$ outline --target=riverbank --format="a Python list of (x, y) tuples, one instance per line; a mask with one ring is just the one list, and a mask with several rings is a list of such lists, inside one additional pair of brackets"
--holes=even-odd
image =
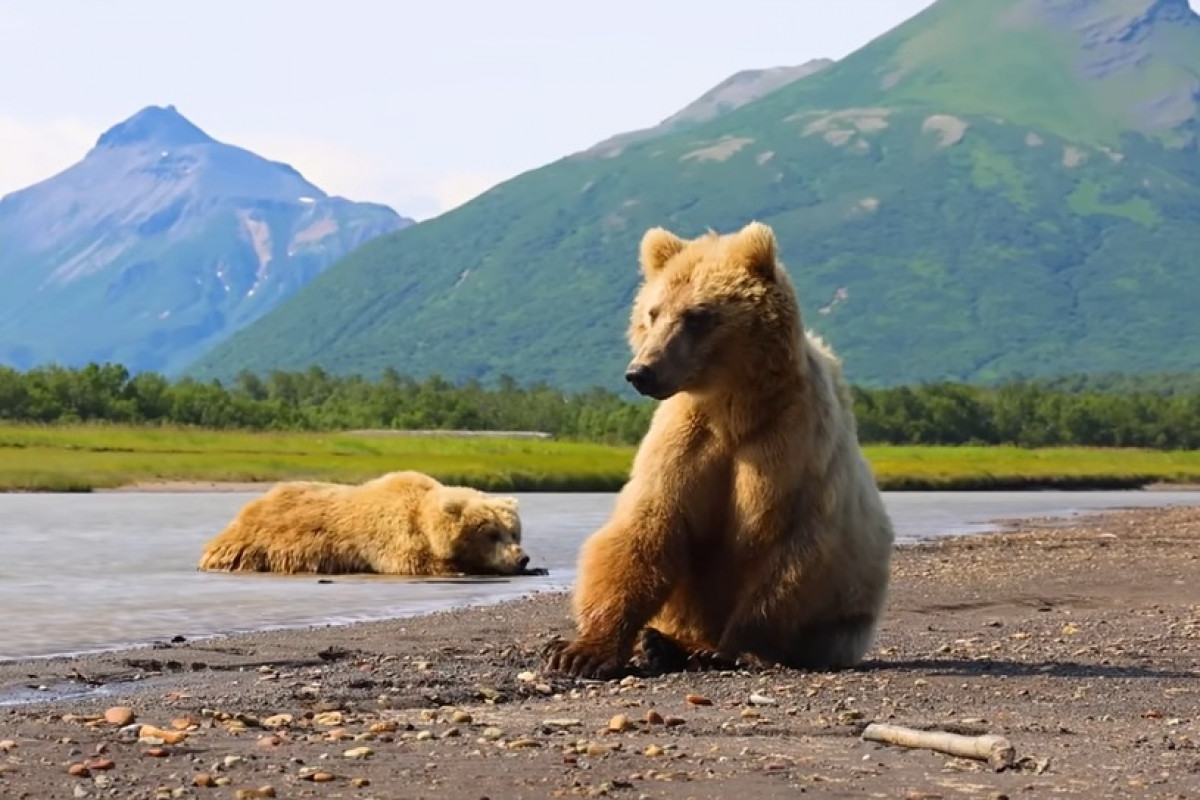
[[(596, 683), (561, 680), (541, 673), (538, 651), (554, 635), (570, 635), (567, 598), (559, 594), (402, 620), (181, 642), (79, 658), (0, 663), (0, 700), (39, 698), (40, 703), (0, 708), (0, 795), (13, 798), (144, 797), (573, 797), (912, 797), (1194, 797), (1200, 785), (1200, 508), (1176, 508), (1081, 517), (1070, 524), (1024, 521), (1008, 532), (945, 539), (898, 549), (887, 615), (863, 670), (812, 675), (785, 670), (724, 674), (691, 674)], [(1016, 766), (996, 773), (981, 762), (863, 742), (859, 734), (871, 722), (1006, 736), (1016, 750)], [(124, 729), (97, 718), (115, 705), (132, 708), (136, 726)], [(136, 722), (166, 728), (170, 735), (154, 734), (138, 743)]]
[[(636, 448), (524, 437), (402, 436), (361, 435), (354, 433), (257, 433), (149, 427), (0, 425), (0, 491), (87, 492), (108, 489), (152, 491), (255, 491), (277, 481), (302, 478), (357, 483), (393, 469), (416, 469), (449, 483), (462, 483), (489, 491), (612, 492), (624, 483)], [(915, 447), (869, 446), (864, 450), (884, 491), (923, 490), (1139, 489), (1161, 483), (1200, 484), (1200, 451), (1157, 451), (1132, 449), (976, 447)]]

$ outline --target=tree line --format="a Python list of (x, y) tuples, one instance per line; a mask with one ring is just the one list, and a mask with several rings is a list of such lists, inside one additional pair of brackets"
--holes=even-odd
[[(419, 380), (387, 369), (378, 379), (333, 375), (315, 366), (303, 372), (274, 371), (264, 376), (243, 372), (227, 385), (219, 381), (171, 380), (150, 371), (134, 375), (120, 364), (91, 364), (78, 368), (43, 365), (23, 372), (0, 366), (0, 421), (52, 424), (91, 422), (171, 425), (250, 430), (439, 429), (544, 431), (561, 438), (633, 445), (643, 436), (656, 404), (599, 388), (570, 394), (541, 383), (523, 387), (505, 376), (492, 388), (473, 381), (456, 384), (436, 375)], [(939, 383), (889, 388), (852, 388), (859, 434), (864, 443), (925, 445), (1008, 444), (1033, 447), (1058, 445), (1200, 449), (1200, 381), (1186, 374), (1124, 378), (1117, 376), (1016, 380), (991, 386)]]

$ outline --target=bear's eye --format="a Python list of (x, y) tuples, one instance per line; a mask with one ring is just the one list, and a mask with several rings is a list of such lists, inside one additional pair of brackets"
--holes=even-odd
[(702, 307), (687, 309), (682, 315), (684, 326), (689, 332), (696, 333), (700, 333), (708, 330), (716, 323), (716, 314), (710, 309)]
[(501, 538), (501, 532), (497, 529), (493, 528), (488, 531), (489, 538), (493, 542), (499, 542)]

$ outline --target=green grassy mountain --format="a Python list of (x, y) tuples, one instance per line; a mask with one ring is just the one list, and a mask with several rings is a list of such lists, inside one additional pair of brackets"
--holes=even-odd
[(236, 330), (259, 317), (359, 244), (412, 223), (387, 207), (329, 196), (290, 167), (212, 139), (173, 108), (150, 106), (106, 131), (80, 162), (34, 186), (0, 197), (0, 363), (22, 368), (49, 362), (75, 366), (92, 361), (119, 361), (132, 370), (177, 371)]
[(941, 0), (834, 65), (699, 124), (618, 147), (580, 152), (504, 183), (457, 210), (367, 244), (194, 366), (197, 376), (230, 376), (239, 369), (302, 368), (315, 363), (333, 371), (375, 374), (388, 366), (413, 374), (548, 381), (566, 387), (619, 386), (628, 354), (622, 336), (636, 281), (636, 244), (645, 228), (662, 223), (687, 236), (761, 219), (774, 226), (809, 324), (833, 341), (854, 381), (875, 386), (934, 379), (974, 380), (1084, 372), (1183, 371), (1200, 369), (1200, 317), (1195, 308), (1200, 270), (1200, 20), (1184, 0)]

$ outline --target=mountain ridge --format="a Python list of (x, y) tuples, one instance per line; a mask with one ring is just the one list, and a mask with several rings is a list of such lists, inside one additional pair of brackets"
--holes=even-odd
[(50, 361), (76, 366), (89, 361), (120, 360), (133, 370), (175, 371), (239, 328), (258, 317), (359, 244), (412, 223), (381, 204), (355, 203), (328, 195), (292, 167), (215, 140), (172, 107), (149, 106), (104, 131), (80, 161), (43, 180), (0, 198), (0, 275), (8, 290), (0, 300), (0, 362), (21, 368)]

